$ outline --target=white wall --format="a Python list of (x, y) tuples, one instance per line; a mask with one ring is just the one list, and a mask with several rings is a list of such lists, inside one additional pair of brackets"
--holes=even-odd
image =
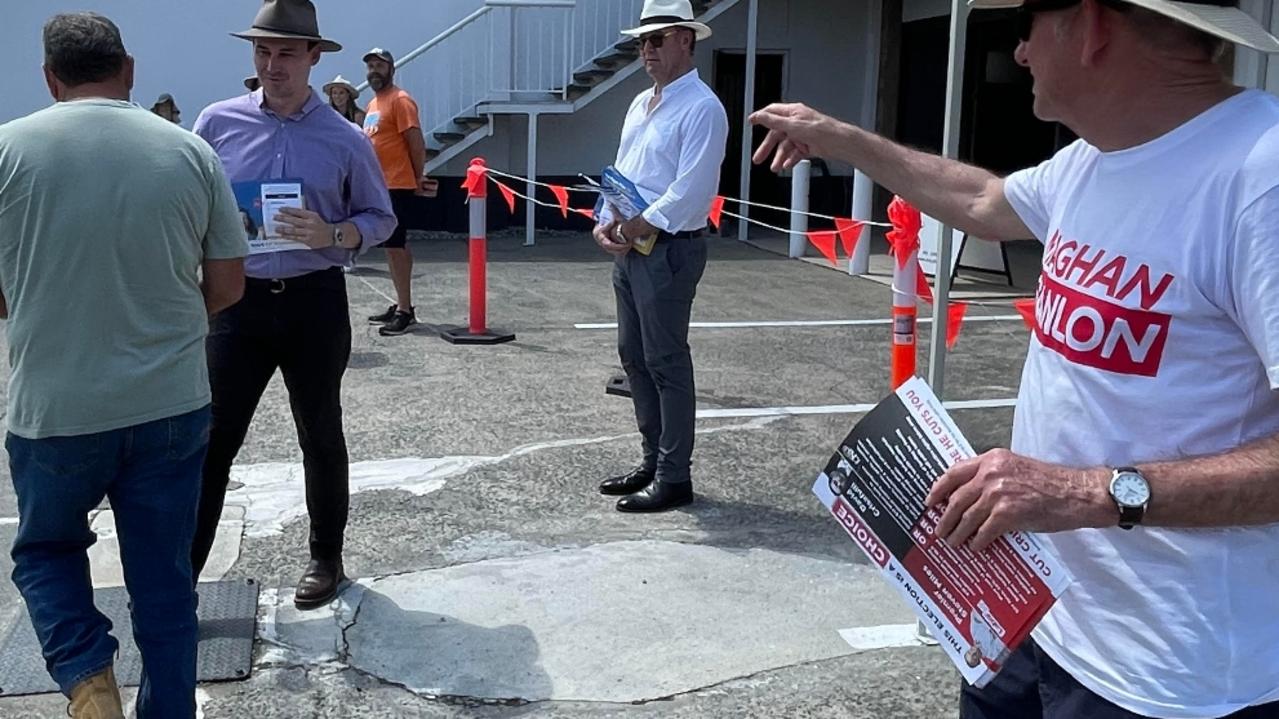
[[(760, 51), (786, 51), (784, 87), (787, 99), (805, 102), (844, 118), (860, 117), (865, 55), (866, 12), (861, 3), (824, 0), (761, 0), (758, 43)], [(595, 174), (614, 160), (623, 117), (631, 99), (652, 83), (642, 70), (580, 112), (570, 116), (543, 116), (540, 127), (539, 163), (541, 175)], [(715, 35), (697, 46), (698, 69), (703, 80), (713, 85), (713, 60), (716, 49), (743, 51), (746, 45), (747, 1), (741, 3), (711, 23)], [(484, 155), (494, 167), (503, 159), (514, 172), (525, 172), (527, 126), (522, 117), (499, 123), (495, 137), (476, 144), (464, 156)], [(466, 161), (454, 161), (440, 174), (460, 174)], [(849, 168), (833, 168), (838, 174), (851, 174)], [(730, 122), (740, 123), (742, 118), (729, 118)], [(733, 154), (741, 148), (728, 148)]]
[[(1273, 93), (1279, 94), (1279, 56), (1272, 55), (1267, 58), (1260, 53), (1249, 49), (1239, 48), (1236, 53), (1235, 80), (1240, 85), (1250, 87), (1263, 87)], [(1269, 28), (1272, 33), (1279, 35), (1279, 9), (1271, 7), (1274, 0), (1242, 0), (1239, 7), (1264, 23), (1267, 13), (1271, 15)]]
[[(137, 61), (135, 100), (148, 108), (161, 92), (172, 93), (183, 112), (183, 124), (188, 128), (206, 104), (244, 91), (240, 81), (253, 72), (249, 43), (227, 34), (248, 28), (261, 4), (260, 0), (41, 0), (37, 2), (2, 0), (4, 22), (0, 23), (0, 64), (4, 73), (5, 102), (0, 105), (0, 123), (29, 113), (51, 103), (40, 70), (42, 62), (41, 31), (44, 21), (58, 12), (90, 10), (106, 15), (119, 25), (127, 48)], [(482, 4), (480, 0), (316, 0), (321, 32), (344, 45), (344, 52), (326, 55), (312, 73), (312, 83), (317, 89), (339, 72), (357, 83), (365, 76), (361, 56), (372, 46), (382, 46), (400, 55), (410, 51)]]

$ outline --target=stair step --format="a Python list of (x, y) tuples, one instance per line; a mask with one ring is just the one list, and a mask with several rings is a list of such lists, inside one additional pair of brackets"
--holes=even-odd
[(573, 74), (574, 84), (593, 87), (595, 85), (613, 75), (615, 71), (609, 70), (586, 70), (588, 71), (577, 72)]
[(628, 64), (638, 58), (638, 53), (619, 52), (595, 58), (594, 63), (598, 66), (608, 69), (615, 70), (623, 66)]
[(432, 133), (433, 137), (440, 142), (447, 145), (456, 142), (460, 141), (466, 137), (463, 133), (444, 131), (446, 132), (436, 132)]
[(634, 53), (638, 56), (639, 50), (638, 40), (632, 38), (615, 43), (613, 48), (619, 51)]
[(489, 121), (487, 117), (481, 116), (461, 116), (453, 118), (453, 122), (458, 125), (479, 126), (487, 125)]

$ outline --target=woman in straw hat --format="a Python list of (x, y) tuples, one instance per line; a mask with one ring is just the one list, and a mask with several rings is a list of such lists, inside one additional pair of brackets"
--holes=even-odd
[(358, 89), (339, 74), (334, 80), (323, 86), (323, 92), (330, 100), (330, 105), (342, 116), (358, 126), (363, 127), (366, 115), (356, 102), (360, 93)]

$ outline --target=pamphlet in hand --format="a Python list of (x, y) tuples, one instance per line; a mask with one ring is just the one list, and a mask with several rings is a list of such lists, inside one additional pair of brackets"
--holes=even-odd
[[(578, 188), (598, 192), (601, 197), (596, 209), (596, 215), (604, 202), (610, 206), (615, 217), (623, 221), (632, 219), (648, 208), (648, 203), (643, 198), (634, 184), (614, 167), (610, 165), (604, 169), (599, 184), (588, 176), (582, 175), (589, 185)], [(646, 256), (650, 254), (658, 236), (654, 233), (643, 237), (631, 239), (635, 250)]]
[(933, 534), (944, 508), (929, 508), (923, 503), (936, 478), (955, 462), (974, 456), (974, 452), (925, 381), (913, 377), (857, 423), (817, 479), (813, 491), (848, 534), (900, 594), (971, 684), (980, 687), (989, 682), (1071, 582), (1069, 576), (1032, 533), (1008, 533), (978, 554), (965, 545), (953, 546)]
[(281, 223), (277, 223), (273, 217), (282, 209), (287, 207), (305, 209), (301, 180), (282, 179), (267, 181), (251, 181), (235, 183), (232, 186), (247, 237), (250, 255), (284, 251), (310, 250), (306, 244), (283, 238), (281, 231)]

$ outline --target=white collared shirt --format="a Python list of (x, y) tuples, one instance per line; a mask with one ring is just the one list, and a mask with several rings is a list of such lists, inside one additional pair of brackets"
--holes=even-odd
[[(721, 165), (724, 158), (728, 132), (728, 120), (723, 105), (694, 69), (665, 87), (657, 106), (649, 111), (655, 87), (640, 93), (631, 104), (624, 123), (615, 167), (635, 184), (650, 207), (641, 214), (649, 223), (661, 230), (671, 233), (705, 228), (711, 204), (718, 192)], [(598, 220), (604, 225), (612, 219), (611, 209), (605, 207)]]

